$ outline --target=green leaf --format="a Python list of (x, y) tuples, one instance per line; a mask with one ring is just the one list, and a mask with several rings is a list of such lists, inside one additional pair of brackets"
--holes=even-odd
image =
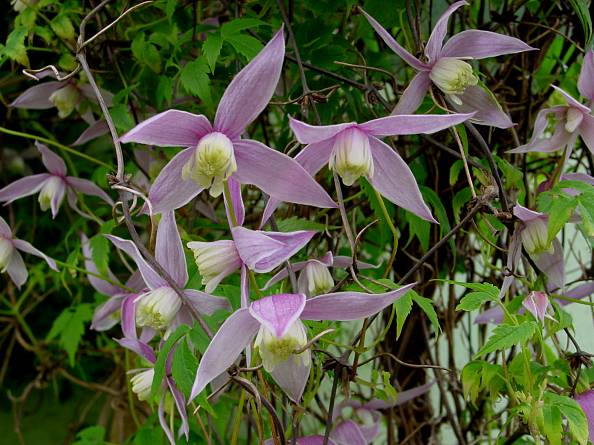
[(542, 408), (543, 422), (543, 431), (551, 445), (561, 445), (562, 441), (563, 425), (561, 416), (561, 412), (557, 406), (545, 404)]
[(211, 102), (210, 83), (210, 79), (208, 75), (209, 67), (204, 59), (200, 58), (186, 64), (181, 70), (180, 79), (184, 88), (188, 93), (196, 96), (208, 104)]
[(482, 305), (488, 301), (496, 301), (498, 300), (497, 296), (493, 296), (492, 294), (484, 292), (470, 292), (463, 297), (460, 301), (456, 308), (456, 311), (473, 311), (479, 309)]
[(411, 296), (413, 300), (421, 309), (426, 314), (430, 321), (436, 333), (441, 333), (441, 327), (440, 327), (437, 314), (434, 308), (433, 302), (431, 299), (418, 295), (415, 291), (410, 291)]
[(256, 27), (261, 25), (265, 25), (265, 22), (254, 18), (240, 18), (224, 23), (221, 28), (221, 35), (224, 40), (227, 40), (227, 38), (236, 35), (241, 31), (247, 29)]
[(237, 52), (243, 55), (249, 60), (253, 59), (261, 50), (263, 47), (262, 43), (255, 38), (249, 35), (241, 34), (234, 34), (223, 38), (226, 42), (230, 43)]
[(569, 0), (569, 1), (580, 21), (584, 34), (584, 46), (588, 47), (592, 38), (592, 34), (593, 30), (592, 21), (589, 10), (588, 2), (584, 0)]
[(408, 292), (395, 301), (394, 306), (396, 312), (397, 332), (397, 339), (400, 336), (405, 322), (412, 309), (412, 292)]
[(16, 61), (22, 65), (29, 66), (29, 62), (25, 45), (25, 39), (28, 33), (26, 26), (17, 26), (8, 36), (5, 47), (2, 49), (2, 53), (12, 60)]
[(53, 31), (61, 38), (69, 41), (74, 40), (75, 36), (75, 31), (71, 21), (67, 15), (63, 14), (59, 14), (49, 23)]
[(109, 249), (110, 244), (108, 240), (103, 235), (99, 234), (90, 239), (89, 242), (91, 250), (92, 261), (94, 262), (97, 267), (99, 274), (106, 276), (108, 275)]
[(156, 46), (152, 43), (145, 41), (145, 33), (138, 33), (132, 42), (131, 47), (134, 57), (141, 63), (156, 73), (161, 73), (161, 56)]
[(547, 227), (548, 237), (548, 241), (549, 245), (553, 241), (564, 226), (568, 222), (572, 215), (578, 202), (576, 197), (571, 197), (561, 194), (553, 197), (549, 210), (547, 212), (549, 218)]
[(288, 232), (302, 230), (309, 230), (321, 232), (327, 228), (324, 224), (309, 220), (304, 218), (300, 218), (295, 216), (289, 218), (277, 221), (278, 230), (282, 232)]
[(190, 327), (186, 325), (182, 324), (169, 336), (161, 348), (154, 366), (154, 375), (151, 390), (151, 396), (155, 396), (161, 387), (161, 384), (165, 375), (165, 368), (167, 359), (172, 348), (179, 339), (188, 333)]
[(191, 391), (191, 390), (198, 365), (198, 360), (192, 352), (186, 342), (182, 341), (178, 346), (173, 354), (172, 369), (171, 369), (173, 378), (177, 386), (184, 395), (188, 397)]
[(211, 73), (214, 73), (216, 62), (219, 56), (222, 47), (223, 41), (219, 33), (210, 33), (204, 43), (202, 48), (208, 62), (210, 69)]
[(546, 392), (544, 395), (544, 400), (545, 404), (556, 406), (568, 422), (569, 430), (575, 439), (581, 444), (587, 444), (589, 432), (587, 419), (579, 403), (573, 399), (569, 397), (550, 392)]
[(514, 345), (520, 343), (522, 344), (528, 341), (536, 331), (538, 324), (533, 321), (526, 321), (518, 325), (502, 324), (496, 327), (484, 346), (479, 350), (475, 356), (475, 358), (499, 350), (509, 348)]
[(81, 339), (85, 332), (85, 323), (92, 319), (93, 313), (90, 304), (80, 304), (80, 305), (65, 309), (54, 321), (51, 329), (46, 338), (48, 341), (58, 337), (58, 342), (63, 349), (67, 352), (70, 366), (74, 366), (76, 352)]
[(450, 168), (449, 179), (449, 183), (452, 187), (458, 181), (459, 175), (462, 170), (464, 166), (463, 160), (459, 159), (454, 162)]
[(76, 438), (78, 439), (72, 445), (103, 445), (107, 443), (104, 441), (105, 435), (105, 428), (102, 426), (92, 426), (84, 429), (77, 433)]
[(160, 109), (164, 102), (168, 104), (172, 101), (173, 95), (173, 82), (171, 78), (163, 76), (160, 76), (155, 93), (155, 97), (158, 109), (159, 107)]
[(130, 130), (135, 124), (134, 120), (131, 114), (128, 110), (127, 105), (123, 104), (119, 104), (112, 106), (109, 110), (110, 114), (117, 129), (123, 132)]

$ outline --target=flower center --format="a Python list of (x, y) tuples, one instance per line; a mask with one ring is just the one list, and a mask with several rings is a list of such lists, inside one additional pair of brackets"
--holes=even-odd
[(293, 356), (296, 363), (300, 361), (305, 365), (309, 364), (310, 355), (308, 350), (295, 355), (295, 351), (303, 347), (307, 344), (307, 337), (304, 325), (299, 319), (291, 325), (291, 326), (285, 335), (281, 337), (277, 337), (273, 332), (262, 324), (255, 341), (255, 347), (258, 348), (264, 369), (269, 372), (273, 371), (276, 366)]
[(478, 79), (473, 72), (472, 66), (466, 62), (455, 58), (443, 57), (438, 60), (433, 66), (429, 76), (432, 82), (456, 104), (460, 105), (463, 103), (458, 96), (464, 93), (467, 87), (477, 85)]
[(330, 158), (329, 167), (335, 170), (341, 177), (345, 185), (350, 186), (361, 176), (372, 177), (374, 169), (373, 160), (370, 148), (368, 136), (364, 133), (356, 128), (350, 128), (343, 131), (336, 136), (332, 154)]
[(56, 195), (60, 193), (58, 200), (58, 208), (60, 206), (64, 196), (61, 190), (63, 187), (62, 179), (60, 177), (52, 175), (45, 183), (40, 192), (38, 199), (39, 204), (42, 211), (48, 210), (51, 206), (51, 202), (55, 199)]
[(10, 262), (11, 257), (14, 250), (14, 246), (10, 240), (0, 236), (0, 273), (4, 273), (7, 267)]
[(60, 118), (65, 118), (73, 111), (80, 101), (80, 92), (73, 84), (68, 84), (52, 93), (49, 97), (50, 100), (58, 110), (58, 114)]
[(136, 312), (136, 324), (141, 327), (146, 326), (158, 329), (164, 329), (169, 326), (177, 314), (182, 304), (181, 300), (175, 291), (169, 287), (161, 287), (148, 292), (138, 297), (139, 303)]
[(299, 283), (299, 292), (304, 293), (309, 296), (313, 296), (326, 293), (334, 287), (334, 281), (327, 267), (321, 263), (316, 261), (312, 261), (307, 264), (305, 268), (301, 273)]
[(137, 396), (140, 401), (145, 401), (149, 399), (151, 394), (151, 389), (154, 376), (154, 369), (152, 368), (134, 375), (131, 379), (132, 390)]
[(552, 243), (548, 243), (548, 230), (546, 221), (540, 218), (538, 218), (526, 223), (524, 228), (521, 232), (521, 237), (524, 247), (529, 254), (539, 254), (545, 252), (551, 254), (554, 252), (554, 247)]
[(222, 193), (223, 187), (223, 181), (230, 177), (237, 169), (233, 146), (230, 140), (224, 134), (217, 132), (213, 132), (203, 137), (199, 142), (192, 157), (184, 166), (182, 170), (182, 179), (186, 180), (190, 179), (194, 181), (203, 188), (210, 189), (210, 195), (214, 197), (218, 196)]
[(565, 128), (568, 133), (573, 133), (581, 123), (583, 119), (583, 113), (579, 110), (575, 108), (571, 107), (566, 111), (566, 117)]
[(215, 242), (192, 242), (188, 243), (188, 247), (193, 251), (195, 261), (202, 279), (202, 284), (208, 287), (210, 282), (214, 280), (221, 279), (225, 275), (235, 270), (241, 266), (241, 261), (234, 242), (230, 240), (224, 240)]

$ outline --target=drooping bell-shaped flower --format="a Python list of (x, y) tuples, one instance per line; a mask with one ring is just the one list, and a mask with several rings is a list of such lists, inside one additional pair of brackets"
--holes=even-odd
[[(393, 203), (408, 210), (427, 221), (435, 222), (428, 207), (425, 203), (411, 170), (397, 152), (379, 139), (384, 137), (398, 135), (430, 134), (464, 122), (475, 114), (464, 114), (432, 115), (396, 115), (372, 120), (362, 124), (350, 123), (322, 126), (313, 126), (290, 117), (290, 126), (298, 141), (307, 145), (295, 158), (312, 177), (326, 164), (337, 171), (345, 185), (351, 185), (361, 176), (366, 177), (377, 191)], [(266, 222), (281, 202), (272, 195), (264, 212), (261, 225)]]
[(176, 110), (165, 111), (141, 123), (121, 138), (122, 142), (135, 142), (166, 147), (188, 147), (176, 155), (162, 170), (149, 191), (149, 198), (156, 214), (184, 206), (205, 188), (210, 188), (211, 195), (215, 196), (221, 193), (222, 181), (229, 178), (244, 184), (253, 184), (271, 196), (284, 201), (327, 208), (337, 207), (335, 203), (319, 184), (293, 159), (254, 140), (240, 138), (246, 128), (265, 108), (273, 94), (279, 79), (284, 59), (284, 38), (282, 28), (250, 63), (240, 71), (230, 83), (220, 101), (213, 124), (204, 116)]
[(136, 263), (144, 281), (148, 287), (149, 291), (137, 297), (133, 297), (136, 305), (136, 321), (139, 326), (147, 326), (157, 329), (174, 329), (184, 320), (194, 320), (194, 312), (210, 315), (220, 309), (229, 309), (230, 305), (227, 299), (210, 295), (193, 289), (184, 289), (188, 280), (186, 259), (173, 212), (163, 213), (157, 230), (155, 254), (155, 259), (168, 273), (182, 291), (181, 296), (149, 265), (133, 242), (111, 235), (105, 235), (115, 246), (130, 256)]
[(391, 49), (417, 72), (391, 114), (412, 114), (418, 109), (432, 83), (442, 91), (455, 109), (460, 112), (477, 111), (470, 121), (478, 124), (506, 128), (510, 128), (513, 124), (490, 93), (478, 84), (478, 79), (467, 60), (481, 59), (533, 50), (535, 49), (516, 38), (488, 31), (476, 30), (466, 30), (454, 35), (444, 45), (443, 41), (447, 33), (449, 17), (460, 7), (469, 4), (465, 1), (457, 1), (449, 6), (436, 23), (425, 47), (424, 60), (420, 60), (404, 49), (373, 17), (362, 11), (370, 24), (386, 44)]
[(552, 254), (554, 250), (553, 244), (548, 242), (547, 219), (543, 217), (541, 218), (535, 218), (526, 222), (521, 234), (522, 243), (524, 247), (529, 254), (538, 254), (544, 252)]
[(28, 276), (28, 272), (21, 255), (19, 251), (31, 254), (39, 257), (46, 261), (51, 269), (58, 271), (55, 261), (34, 247), (28, 242), (20, 239), (14, 238), (10, 227), (2, 217), (0, 217), (0, 273), (7, 273), (18, 289), (26, 282)]
[(64, 118), (71, 114), (77, 106), (81, 99), (81, 95), (79, 90), (73, 83), (67, 83), (62, 88), (58, 89), (51, 94), (48, 99), (58, 110), (58, 115), (60, 118)]
[(51, 209), (54, 219), (64, 198), (67, 195), (69, 206), (82, 215), (86, 215), (76, 207), (77, 193), (80, 193), (98, 197), (113, 206), (113, 201), (104, 191), (91, 181), (67, 175), (67, 169), (63, 159), (44, 145), (36, 142), (36, 146), (42, 157), (42, 162), (49, 172), (29, 176), (19, 179), (8, 185), (0, 190), (0, 202), (7, 204), (24, 197), (40, 192), (38, 200), (42, 210)]
[(223, 279), (237, 270), (241, 267), (242, 261), (236, 248), (233, 240), (220, 240), (212, 242), (200, 242), (194, 241), (187, 244), (188, 248), (192, 250), (198, 270), (202, 279), (202, 283), (205, 287), (206, 292), (212, 292)]
[(549, 308), (551, 307), (548, 296), (545, 292), (535, 291), (529, 293), (522, 303), (525, 308), (538, 320), (542, 323), (544, 323), (545, 316), (546, 317), (553, 320), (555, 319), (547, 313)]
[(151, 368), (140, 372), (136, 374), (130, 379), (132, 388), (132, 390), (137, 396), (140, 401), (146, 401), (150, 399), (151, 391), (152, 384), (154, 376), (154, 368)]
[(256, 345), (260, 352), (263, 365), (268, 368), (271, 375), (284, 392), (296, 403), (300, 400), (308, 378), (311, 364), (310, 352), (301, 350), (307, 345), (305, 328), (301, 320), (324, 320), (347, 321), (368, 317), (382, 310), (407, 292), (414, 284), (387, 293), (375, 295), (353, 292), (330, 293), (307, 299), (304, 294), (281, 294), (265, 297), (252, 302), (249, 306), (241, 308), (229, 316), (212, 339), (200, 362), (190, 396), (190, 402), (214, 379), (230, 367), (241, 353), (251, 344), (253, 339), (257, 337)]

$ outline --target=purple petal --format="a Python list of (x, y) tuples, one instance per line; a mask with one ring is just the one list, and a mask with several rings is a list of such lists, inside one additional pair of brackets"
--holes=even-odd
[(105, 235), (117, 248), (125, 252), (134, 260), (138, 267), (143, 279), (150, 289), (153, 290), (161, 287), (168, 286), (165, 280), (158, 275), (146, 261), (142, 256), (134, 243), (130, 240), (126, 240), (116, 236), (110, 235)]
[(435, 383), (435, 379), (422, 385), (406, 390), (399, 392), (395, 401), (391, 401), (377, 400), (371, 401), (363, 405), (362, 407), (368, 409), (384, 409), (405, 404), (409, 401), (414, 399), (428, 392), (432, 388)]
[[(307, 361), (307, 365), (304, 365), (301, 358), (291, 357), (289, 359), (276, 365), (270, 373), (273, 378), (282, 390), (287, 394), (290, 399), (296, 403), (299, 403), (308, 379), (310, 373), (311, 363), (311, 357)], [(309, 355), (311, 354), (309, 350), (304, 352)]]
[(278, 294), (262, 298), (253, 302), (249, 308), (249, 313), (257, 320), (276, 335), (279, 338), (285, 335), (288, 330), (299, 318), (305, 306), (305, 302), (306, 298), (304, 294)]
[(200, 314), (212, 315), (219, 310), (231, 310), (231, 306), (229, 302), (226, 298), (214, 296), (207, 293), (191, 289), (187, 289), (183, 291), (188, 303)]
[(289, 124), (298, 141), (302, 144), (312, 144), (324, 141), (332, 138), (344, 130), (358, 125), (355, 122), (323, 126), (317, 126), (308, 124), (293, 118), (289, 115)]
[(284, 59), (285, 50), (283, 28), (281, 28), (255, 58), (236, 75), (227, 88), (220, 101), (216, 114), (214, 124), (215, 129), (225, 134), (231, 139), (237, 139), (244, 131), (246, 126), (250, 124), (264, 109), (272, 97), (279, 79)]
[(391, 115), (406, 114), (412, 114), (416, 111), (423, 101), (424, 98), (431, 85), (431, 81), (429, 77), (429, 73), (426, 71), (421, 71), (415, 75), (401, 96), (399, 101), (394, 109), (392, 110)]
[[(99, 274), (98, 268), (92, 258), (92, 250), (88, 239), (85, 234), (81, 234), (82, 253), (83, 253), (85, 269), (92, 273), (88, 275), (88, 279), (92, 287), (98, 292), (107, 296), (113, 296), (124, 291), (122, 288), (116, 285), (110, 283), (96, 276), (92, 275), (93, 274)], [(108, 267), (107, 271), (108, 277), (114, 282), (118, 282), (117, 278), (116, 278)]]
[(470, 120), (477, 124), (491, 126), (504, 129), (512, 127), (514, 125), (509, 116), (505, 113), (492, 95), (485, 91), (482, 87), (477, 85), (467, 87), (464, 93), (459, 97), (463, 105), (451, 104), (458, 112), (465, 113), (476, 111), (476, 113)]
[(181, 420), (180, 433), (184, 434), (186, 438), (186, 441), (189, 440), (189, 429), (188, 418), (186, 408), (186, 404), (185, 399), (183, 395), (175, 385), (172, 378), (166, 377), (167, 384), (175, 402), (176, 408), (180, 416)]
[[(265, 285), (262, 290), (266, 290), (273, 285), (281, 281), (289, 276), (287, 268), (283, 268), (268, 281)], [(293, 272), (297, 272), (301, 270), (312, 260), (307, 261), (292, 263), (291, 266)]]
[[(571, 298), (578, 299), (584, 298), (593, 294), (594, 294), (594, 281), (590, 281), (576, 286), (570, 290), (566, 291), (564, 295)], [(560, 304), (568, 304), (568, 302), (560, 302)]]
[(513, 54), (526, 51), (537, 50), (519, 39), (489, 31), (475, 30), (467, 30), (461, 32), (450, 38), (443, 48), (441, 57), (467, 58), (480, 59), (508, 54)]
[(594, 117), (589, 114), (584, 114), (582, 122), (579, 127), (579, 131), (580, 135), (590, 151), (594, 154)]
[(562, 95), (565, 99), (570, 107), (576, 108), (582, 112), (583, 113), (589, 114), (591, 110), (587, 107), (575, 99), (568, 93), (559, 87), (552, 85), (553, 90), (554, 89)]
[(552, 243), (555, 251), (551, 254), (546, 252), (530, 255), (536, 265), (548, 278), (548, 284), (551, 284), (558, 288), (563, 288), (565, 283), (565, 274), (563, 253), (563, 249), (558, 239), (554, 239)]
[(426, 46), (425, 53), (430, 61), (430, 62), (434, 62), (441, 56), (443, 56), (442, 51), (442, 46), (447, 30), (448, 22), (451, 15), (460, 7), (469, 4), (465, 1), (458, 1), (449, 6), (446, 10), (440, 17), (436, 23), (432, 31)]
[[(307, 172), (302, 166), (293, 159), (256, 141), (250, 140), (244, 140), (234, 143), (235, 153), (238, 169), (234, 175), (235, 179), (242, 183), (255, 185), (269, 195), (282, 201), (325, 208), (335, 208), (336, 204), (325, 191)], [(276, 172), (272, 176), (270, 172)]]
[(409, 135), (422, 133), (427, 134), (431, 134), (461, 123), (473, 117), (474, 113), (467, 114), (422, 115), (394, 115), (372, 120), (360, 125), (359, 128), (369, 134), (379, 137), (398, 135)]
[[(520, 229), (515, 229), (508, 246), (508, 253), (506, 263), (507, 271), (515, 272), (521, 258), (521, 248), (522, 244), (521, 240)], [(510, 287), (515, 281), (513, 274), (505, 276), (499, 294), (499, 300), (503, 299)]]
[(534, 211), (527, 208), (519, 204), (516, 204), (513, 209), (513, 214), (519, 219), (523, 222), (526, 223), (534, 220), (539, 219), (547, 218), (545, 214)]
[(60, 178), (59, 184), (54, 193), (51, 199), (50, 205), (51, 207), (52, 217), (54, 220), (57, 214), (58, 214), (59, 208), (63, 200), (66, 190), (66, 184), (63, 178)]
[(49, 267), (55, 271), (59, 271), (59, 270), (54, 260), (33, 246), (28, 242), (23, 240), (17, 239), (13, 239), (13, 243), (16, 248), (26, 253), (42, 258), (47, 263)]
[(102, 331), (109, 330), (118, 323), (118, 318), (113, 316), (114, 313), (119, 310), (122, 304), (122, 300), (126, 297), (126, 294), (118, 294), (110, 298), (105, 302), (97, 307), (95, 310), (90, 328), (97, 331)]
[(370, 24), (390, 49), (391, 49), (404, 60), (404, 61), (417, 70), (422, 70), (426, 69), (426, 64), (425, 64), (411, 54), (405, 49), (392, 37), (388, 31), (384, 28), (371, 16), (361, 9), (362, 12)]
[[(241, 308), (247, 308), (250, 300), (249, 295), (248, 271), (246, 266), (242, 263), (240, 271), (240, 302)], [(247, 363), (252, 363), (248, 356)]]
[[(243, 200), (241, 194), (241, 185), (237, 181), (232, 178), (229, 178), (228, 183), (232, 206), (235, 216), (237, 220), (237, 225), (242, 226), (244, 222), (245, 216), (245, 210)], [(229, 212), (229, 204), (225, 195), (224, 194), (224, 199), (227, 216), (230, 228), (233, 225), (231, 216)]]
[(0, 236), (8, 239), (12, 239), (12, 231), (10, 227), (2, 217), (0, 215)]
[(578, 89), (582, 97), (586, 98), (590, 101), (594, 100), (594, 50), (590, 49), (585, 53), (578, 81)]
[(196, 146), (201, 138), (208, 133), (212, 131), (212, 126), (206, 117), (202, 115), (196, 115), (188, 112), (177, 110), (169, 110), (158, 114), (142, 122), (120, 138), (122, 143), (135, 142), (150, 145), (180, 147), (185, 147)]
[(131, 339), (137, 339), (136, 322), (136, 302), (139, 296), (135, 295), (128, 295), (121, 303), (121, 326), (124, 337)]
[(369, 442), (364, 437), (358, 424), (350, 420), (346, 420), (338, 424), (332, 433), (332, 436), (337, 445), (368, 445)]
[(169, 211), (163, 213), (157, 229), (155, 253), (155, 258), (171, 276), (180, 287), (184, 287), (188, 279), (186, 260), (180, 236), (173, 211)]
[(100, 120), (88, 126), (71, 145), (76, 146), (82, 145), (89, 141), (106, 134), (110, 131), (105, 120)]
[[(332, 138), (307, 145), (294, 159), (313, 177), (328, 162), (334, 146), (334, 140)], [(263, 213), (260, 227), (263, 227), (273, 213), (281, 202), (282, 201), (270, 197)]]
[[(97, 98), (96, 93), (94, 89), (91, 85), (87, 83), (87, 84), (78, 85), (78, 88), (85, 97), (90, 100), (97, 102)], [(108, 107), (111, 107), (113, 102), (113, 97), (114, 95), (110, 92), (102, 88), (99, 88), (100, 93)]]
[(155, 213), (160, 213), (179, 208), (185, 205), (199, 193), (203, 190), (193, 180), (182, 180), (182, 170), (184, 166), (194, 154), (195, 146), (181, 151), (175, 155), (161, 171), (149, 191), (149, 197)]
[(556, 125), (555, 130), (552, 136), (548, 138), (544, 138), (544, 133), (549, 124), (550, 115), (559, 120), (566, 114), (567, 106), (557, 106), (550, 108), (546, 108), (539, 111), (536, 117), (531, 138), (527, 144), (508, 151), (510, 153), (523, 153), (533, 151), (540, 151), (547, 152), (559, 150), (566, 145), (568, 140), (571, 135), (564, 129), (564, 125), (560, 123)]
[(166, 398), (164, 394), (160, 401), (158, 408), (158, 414), (159, 422), (161, 427), (168, 439), (171, 445), (176, 445), (176, 441), (172, 431), (169, 428), (167, 420), (165, 416), (165, 402)]
[(325, 320), (348, 321), (360, 319), (368, 317), (384, 309), (411, 289), (417, 283), (413, 283), (404, 286), (396, 290), (381, 294), (376, 295), (356, 292), (345, 292), (325, 294), (307, 300), (303, 311), (300, 318), (304, 320)]
[(54, 175), (60, 176), (64, 176), (67, 172), (67, 168), (63, 159), (45, 145), (40, 143), (36, 140), (35, 144), (42, 157), (42, 161), (48, 172)]
[(478, 315), (474, 321), (474, 323), (479, 324), (489, 324), (487, 323), (500, 324), (503, 320), (504, 316), (502, 308), (499, 306), (494, 306)]
[(115, 341), (123, 347), (128, 349), (143, 357), (148, 361), (152, 363), (156, 363), (156, 357), (153, 350), (145, 343), (136, 339), (130, 338), (124, 338), (120, 339), (115, 339)]
[(49, 96), (54, 92), (63, 87), (65, 83), (56, 81), (50, 81), (30, 87), (15, 99), (9, 106), (15, 108), (38, 109), (46, 109), (54, 107), (54, 104), (49, 100)]
[(11, 255), (10, 260), (6, 267), (6, 271), (17, 288), (20, 289), (22, 285), (26, 282), (28, 276), (28, 272), (21, 255), (17, 251), (13, 251)]
[[(349, 256), (335, 256), (331, 265), (336, 268), (346, 268), (352, 266), (352, 258)], [(378, 268), (380, 264), (376, 265), (356, 260), (356, 263), (359, 270), (367, 269), (371, 269)]]
[(100, 198), (110, 205), (113, 205), (113, 201), (109, 195), (94, 183), (91, 181), (84, 179), (77, 178), (69, 175), (66, 179), (68, 185), (70, 185), (75, 191), (91, 196), (96, 196)]
[(523, 306), (537, 319), (544, 323), (544, 318), (547, 313), (547, 309), (550, 305), (548, 297), (545, 292), (531, 292), (523, 301)]
[(5, 202), (5, 204), (9, 204), (15, 200), (37, 193), (48, 179), (52, 176), (47, 173), (43, 173), (24, 177), (13, 182), (0, 190), (0, 201)]
[(436, 222), (432, 216), (430, 210), (424, 201), (413, 174), (402, 158), (390, 147), (376, 138), (370, 137), (370, 145), (374, 162), (374, 170), (373, 177), (369, 179), (374, 188), (382, 195), (395, 204), (408, 210), (420, 217), (431, 222)]
[(214, 379), (221, 374), (231, 366), (250, 342), (256, 334), (261, 324), (249, 314), (248, 309), (239, 309), (225, 320), (225, 321), (212, 339), (203, 356), (200, 362), (188, 402), (190, 402)]
[(588, 422), (589, 438), (590, 442), (594, 442), (594, 390), (589, 390), (585, 392), (575, 396), (575, 400), (579, 403), (586, 416)]

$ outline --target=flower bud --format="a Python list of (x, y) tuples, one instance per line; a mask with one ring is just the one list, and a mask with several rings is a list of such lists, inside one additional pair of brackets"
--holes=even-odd
[(190, 179), (194, 181), (203, 188), (210, 189), (210, 195), (214, 197), (219, 196), (223, 189), (223, 181), (230, 177), (237, 169), (233, 146), (228, 137), (221, 133), (217, 132), (213, 132), (201, 138), (191, 159), (186, 163), (182, 169), (182, 179), (186, 180)]
[(341, 177), (345, 185), (350, 186), (361, 176), (365, 176), (369, 177), (373, 176), (374, 168), (373, 160), (368, 136), (357, 128), (350, 128), (339, 133), (336, 137), (329, 163), (329, 167), (335, 170)]
[(298, 288), (299, 292), (311, 297), (317, 295), (326, 293), (334, 287), (334, 281), (326, 265), (316, 260), (313, 260), (308, 262), (304, 269), (302, 270), (298, 280)]
[(150, 399), (151, 391), (152, 384), (154, 376), (154, 369), (150, 368), (139, 373), (133, 376), (131, 379), (132, 390), (137, 396), (140, 401), (145, 401)]
[(14, 250), (14, 246), (11, 240), (0, 236), (0, 272), (4, 272), (9, 264)]
[(537, 254), (546, 252), (550, 254), (554, 253), (554, 245), (548, 243), (548, 232), (546, 219), (541, 218), (537, 218), (530, 221), (526, 222), (521, 234), (522, 243), (524, 247), (529, 254)]
[(573, 107), (569, 107), (566, 113), (565, 130), (570, 133), (573, 133), (581, 123), (583, 119), (583, 113), (579, 110)]
[(73, 85), (69, 83), (62, 88), (52, 93), (49, 97), (50, 100), (58, 110), (58, 116), (61, 118), (65, 118), (73, 111), (80, 101), (80, 91)]
[(186, 245), (193, 251), (196, 264), (199, 272), (202, 278), (202, 283), (206, 288), (206, 292), (211, 292), (223, 278), (239, 268), (241, 265), (241, 259), (233, 241), (229, 240), (222, 240), (214, 242), (191, 242)]
[(164, 286), (148, 292), (138, 297), (138, 305), (136, 311), (136, 324), (141, 327), (146, 326), (158, 329), (163, 329), (168, 327), (177, 314), (181, 306), (182, 302), (176, 292), (170, 287)]
[(60, 194), (59, 198), (58, 207), (60, 206), (64, 196), (63, 190), (64, 186), (62, 178), (52, 175), (45, 183), (42, 188), (38, 197), (38, 201), (40, 205), (41, 210), (44, 211), (48, 210), (51, 206), (51, 202), (57, 194)]
[(292, 356), (297, 365), (300, 360), (305, 367), (309, 364), (310, 356), (309, 349), (297, 354), (293, 353), (307, 345), (307, 337), (305, 327), (301, 321), (298, 320), (293, 323), (284, 336), (279, 338), (270, 330), (266, 326), (261, 325), (254, 344), (258, 349), (264, 369), (269, 372), (273, 371), (277, 365), (287, 360)]
[(544, 323), (544, 318), (546, 317), (555, 320), (551, 316), (547, 314), (547, 311), (550, 306), (550, 303), (548, 297), (545, 292), (535, 292), (533, 291), (525, 298), (522, 304), (530, 313), (542, 323)]
[(434, 64), (429, 75), (431, 81), (455, 103), (461, 105), (462, 103), (458, 96), (464, 93), (467, 87), (477, 85), (478, 79), (473, 72), (472, 66), (466, 62), (455, 58), (446, 57), (442, 57)]

